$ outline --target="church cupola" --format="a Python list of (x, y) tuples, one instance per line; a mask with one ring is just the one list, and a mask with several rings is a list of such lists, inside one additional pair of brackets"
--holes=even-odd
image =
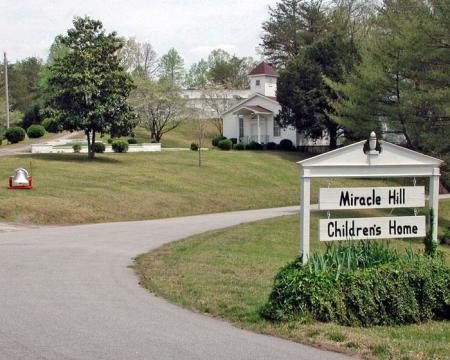
[(262, 62), (249, 73), (250, 84), (250, 88), (253, 93), (258, 93), (270, 97), (275, 97), (276, 93), (278, 73), (276, 69), (264, 62)]

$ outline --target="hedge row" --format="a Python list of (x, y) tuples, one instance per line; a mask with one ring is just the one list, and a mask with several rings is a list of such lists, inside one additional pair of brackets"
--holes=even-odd
[(244, 142), (237, 143), (237, 138), (232, 138), (228, 139), (223, 136), (216, 136), (212, 141), (212, 145), (218, 147), (223, 150), (229, 150), (233, 148), (236, 150), (276, 150), (291, 151), (296, 150), (291, 140), (287, 139), (281, 140), (279, 144), (272, 142), (265, 144), (260, 144), (257, 142), (253, 141), (249, 143), (242, 143)]
[(450, 319), (450, 269), (442, 259), (434, 259), (424, 256), (415, 256), (411, 258), (402, 257), (400, 260), (373, 267), (345, 272), (338, 276), (332, 271), (311, 271), (311, 268), (302, 264), (300, 259), (284, 267), (275, 278), (273, 288), (268, 301), (261, 311), (262, 316), (271, 320), (285, 320), (290, 319), (305, 320), (312, 319), (323, 322), (335, 322), (342, 325), (353, 326), (394, 325), (412, 323), (433, 319)]

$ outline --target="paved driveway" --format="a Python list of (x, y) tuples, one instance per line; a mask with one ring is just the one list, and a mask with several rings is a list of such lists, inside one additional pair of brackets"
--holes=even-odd
[(327, 352), (291, 342), (238, 329), (224, 322), (182, 309), (155, 297), (139, 286), (132, 270), (128, 268), (134, 256), (169, 242), (197, 233), (250, 221), (294, 213), (295, 207), (227, 213), (149, 221), (32, 229), (0, 233), (0, 359), (14, 360), (19, 359), (181, 359), (344, 359), (343, 355)]

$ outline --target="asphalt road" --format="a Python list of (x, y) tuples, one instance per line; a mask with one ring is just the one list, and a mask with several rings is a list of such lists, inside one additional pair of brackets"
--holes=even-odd
[(10, 360), (23, 359), (210, 359), (344, 359), (348, 357), (291, 342), (238, 329), (224, 322), (182, 309), (150, 294), (139, 286), (132, 270), (127, 267), (135, 256), (166, 243), (205, 231), (276, 216), (295, 213), (296, 207), (227, 213), (149, 221), (32, 229), (0, 233), (0, 359)]

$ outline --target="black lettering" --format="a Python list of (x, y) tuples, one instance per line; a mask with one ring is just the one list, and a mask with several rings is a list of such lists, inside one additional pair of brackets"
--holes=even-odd
[(343, 192), (341, 192), (340, 202), (340, 206), (346, 206), (350, 205), (350, 200), (348, 191), (346, 191), (345, 194), (345, 196)]
[(395, 190), (389, 190), (389, 204), (395, 204)]
[(333, 222), (329, 222), (328, 225), (328, 237), (330, 237), (330, 238), (334, 236), (334, 232), (332, 232), (333, 226)]
[(389, 223), (389, 234), (391, 235), (395, 235), (396, 233), (396, 221), (394, 220), (390, 220)]

